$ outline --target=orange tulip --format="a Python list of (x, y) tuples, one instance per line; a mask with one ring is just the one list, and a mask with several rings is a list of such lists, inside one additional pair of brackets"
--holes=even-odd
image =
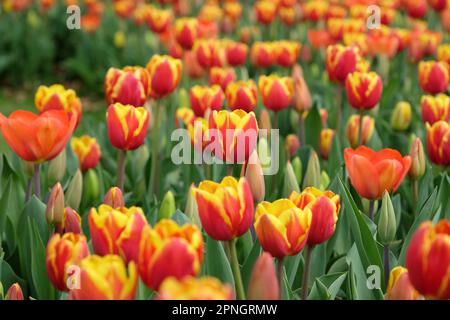
[(198, 204), (199, 214), (203, 227), (208, 235), (215, 240), (222, 241), (228, 241), (240, 236), (247, 232), (250, 227), (253, 220), (254, 209), (252, 193), (246, 178), (240, 178), (238, 182), (234, 177), (227, 176), (219, 183), (207, 180), (201, 182), (197, 188), (193, 188), (193, 193)]
[(318, 49), (322, 48), (326, 48), (333, 43), (333, 39), (331, 37), (329, 32), (325, 30), (318, 30), (310, 29), (307, 34), (309, 42), (310, 42), (312, 47)]
[(82, 104), (75, 91), (71, 89), (65, 89), (63, 85), (55, 84), (49, 87), (45, 86), (40, 86), (36, 92), (35, 97), (35, 103), (36, 107), (40, 113), (49, 110), (64, 110), (70, 117), (74, 116), (77, 120), (77, 125), (79, 122), (81, 117), (82, 111)]
[(99, 256), (93, 255), (83, 259), (80, 263), (80, 274), (79, 285), (70, 290), (69, 298), (72, 300), (132, 300), (135, 296), (138, 280), (138, 274), (135, 262), (129, 262), (128, 267), (120, 257), (113, 255)]
[(421, 110), (423, 122), (426, 123), (428, 122), (431, 125), (441, 120), (448, 121), (450, 120), (450, 97), (444, 94), (439, 94), (435, 96), (428, 95), (422, 96), (421, 101)]
[(199, 24), (197, 19), (193, 18), (178, 18), (175, 23), (175, 34), (177, 42), (186, 50), (191, 50), (195, 40), (199, 37)]
[(342, 85), (345, 81), (348, 75), (356, 70), (356, 65), (359, 58), (357, 57), (359, 56), (358, 49), (354, 47), (346, 47), (339, 44), (335, 45), (331, 45), (327, 47), (326, 56), (326, 66), (327, 70), (330, 80), (340, 82)]
[[(360, 122), (361, 116), (359, 115), (351, 115), (348, 120), (346, 128), (346, 136), (350, 144), (353, 148), (358, 147), (359, 143)], [(372, 117), (368, 116), (363, 116), (361, 137), (361, 143), (366, 144), (370, 140), (372, 136), (374, 131), (375, 121)]]
[(293, 103), (295, 110), (301, 114), (306, 111), (310, 110), (312, 106), (312, 100), (309, 88), (303, 76), (303, 71), (300, 65), (296, 64), (292, 70), (292, 77), (294, 84), (294, 92)]
[(421, 61), (419, 64), (419, 82), (422, 89), (424, 91), (431, 94), (435, 94), (444, 92), (448, 89), (450, 79), (449, 78), (448, 66), (446, 62), (438, 61), (440, 62), (430, 61)]
[(144, 142), (146, 135), (150, 118), (149, 113), (145, 108), (141, 107), (136, 108), (130, 105), (123, 105), (119, 103), (116, 103), (109, 106), (107, 113), (107, 120), (108, 134), (111, 144), (115, 147), (122, 150), (133, 150), (141, 146)]
[(391, 270), (387, 289), (385, 299), (388, 300), (420, 300), (421, 296), (414, 288), (410, 280), (408, 271), (405, 267), (398, 266)]
[(209, 77), (208, 79), (209, 85), (218, 85), (223, 89), (221, 90), (225, 92), (229, 83), (236, 80), (236, 74), (234, 69), (232, 68), (212, 67), (209, 72)]
[(196, 276), (200, 271), (201, 264), (203, 260), (203, 249), (204, 245), (201, 231), (195, 225), (189, 224), (179, 226), (172, 220), (163, 219), (155, 225), (153, 229), (148, 225), (142, 230), (142, 237), (139, 248), (139, 261), (138, 265), (139, 273), (143, 282), (149, 287), (155, 290), (159, 289), (161, 284), (166, 278), (173, 277), (180, 280), (188, 276)]
[(0, 127), (6, 143), (10, 146), (19, 157), (26, 161), (39, 163), (53, 159), (63, 150), (75, 127), (77, 119), (74, 116), (69, 119), (65, 111), (59, 110), (50, 110), (37, 115), (27, 111), (19, 110), (14, 112), (7, 118), (0, 113)]
[(340, 209), (340, 200), (339, 196), (330, 191), (323, 192), (313, 187), (307, 187), (302, 193), (292, 192), (289, 198), (298, 208), (304, 210), (308, 207), (311, 212), (312, 216), (307, 243), (313, 245), (322, 243), (328, 240), (334, 233)]
[(71, 140), (71, 147), (77, 157), (79, 161), (81, 170), (84, 172), (88, 170), (96, 167), (100, 159), (101, 155), (100, 147), (95, 138), (91, 137), (88, 135), (84, 135), (80, 137), (73, 137)]
[(175, 90), (179, 83), (181, 78), (182, 69), (182, 65), (181, 60), (165, 55), (153, 55), (146, 67), (149, 74), (150, 84), (150, 91), (149, 93), (150, 97), (157, 99), (165, 96), (171, 93)]
[(365, 146), (361, 146), (354, 150), (347, 147), (344, 151), (344, 156), (345, 162), (351, 183), (361, 197), (373, 200), (381, 198), (384, 191), (392, 192), (397, 190), (409, 170), (411, 163), (411, 156), (402, 157), (398, 151), (391, 149), (383, 149), (377, 152)]
[(167, 278), (161, 285), (158, 294), (158, 299), (163, 300), (234, 300), (234, 292), (229, 284), (222, 284), (218, 279), (211, 277), (205, 277), (197, 279), (193, 277), (189, 276), (177, 281), (177, 279), (173, 277)]
[(219, 85), (208, 86), (194, 85), (190, 90), (190, 99), (191, 107), (194, 112), (196, 116), (204, 117), (207, 110), (219, 110), (222, 108), (224, 97), (224, 93)]
[(226, 93), (226, 97), (228, 105), (231, 110), (242, 109), (247, 112), (251, 112), (256, 108), (257, 98), (258, 95), (256, 86), (253, 80), (246, 81), (242, 81), (232, 82), (227, 86)]
[(254, 42), (251, 48), (250, 57), (251, 55), (251, 60), (252, 64), (256, 67), (262, 68), (266, 68), (274, 64), (276, 58), (274, 45), (270, 42)]
[(62, 236), (56, 232), (48, 241), (46, 251), (46, 267), (49, 278), (54, 286), (61, 291), (68, 291), (68, 279), (72, 274), (71, 267), (79, 264), (81, 260), (89, 255), (89, 251), (86, 238), (84, 235), (71, 233), (66, 233)]
[(406, 255), (406, 267), (408, 270), (410, 280), (416, 290), (427, 298), (447, 300), (450, 299), (450, 279), (448, 275), (450, 272), (450, 222), (447, 220), (440, 220), (434, 227), (431, 221), (424, 221), (415, 232), (409, 244)]
[(294, 85), (292, 77), (280, 77), (276, 75), (264, 76), (264, 75), (259, 78), (258, 86), (262, 96), (264, 106), (269, 109), (275, 111), (279, 111), (288, 107), (291, 103), (293, 98), (294, 92)]
[(131, 67), (129, 66), (122, 69), (110, 68), (105, 77), (105, 91), (107, 102), (111, 104), (118, 102), (124, 104), (129, 104), (138, 107), (144, 104), (149, 94), (149, 76), (146, 70), (140, 67)]
[(429, 159), (434, 163), (438, 165), (449, 166), (450, 164), (450, 124), (445, 121), (439, 121), (430, 126), (427, 127), (427, 147)]
[(381, 77), (374, 72), (360, 72), (356, 71), (348, 75), (345, 82), (347, 97), (351, 106), (354, 108), (359, 109), (366, 110), (374, 108), (378, 103), (381, 97), (382, 89), (382, 82)]
[(143, 210), (137, 207), (123, 208), (114, 208), (103, 204), (97, 209), (93, 207), (90, 211), (88, 221), (92, 244), (95, 254), (103, 256), (109, 254), (113, 254), (120, 255), (127, 263), (132, 260), (137, 262), (139, 245), (142, 231), (147, 223)]
[(282, 258), (286, 256), (296, 255), (302, 250), (306, 243), (311, 223), (311, 212), (309, 208), (302, 210), (296, 207), (292, 201), (287, 199), (280, 199), (272, 203), (264, 201), (259, 204), (256, 209), (255, 221), (255, 227), (256, 233), (263, 249), (268, 252), (273, 256), (277, 258)]

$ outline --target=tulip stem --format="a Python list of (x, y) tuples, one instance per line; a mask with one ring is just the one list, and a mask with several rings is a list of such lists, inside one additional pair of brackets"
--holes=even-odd
[(371, 221), (374, 221), (374, 216), (375, 202), (374, 200), (370, 200), (369, 205), (369, 210), (368, 215)]
[(126, 152), (125, 150), (124, 150), (119, 150), (118, 154), (117, 167), (117, 185), (123, 193), (124, 190), (125, 174)]
[(363, 145), (363, 126), (364, 110), (360, 110), (359, 124), (358, 129), (358, 146), (359, 146)]
[(416, 215), (416, 214), (418, 210), (417, 210), (419, 191), (419, 184), (417, 179), (413, 179), (412, 182), (412, 195), (413, 203), (412, 203), (414, 215)]
[(302, 300), (307, 300), (308, 294), (309, 279), (310, 275), (311, 263), (312, 252), (315, 246), (311, 245), (306, 245), (305, 248), (305, 259), (303, 275), (302, 288)]
[(25, 198), (25, 203), (27, 203), (31, 197), (33, 189), (33, 178), (30, 178), (27, 184), (27, 186)]
[(41, 196), (41, 188), (40, 181), (41, 165), (39, 164), (35, 164), (34, 167), (34, 174), (33, 178), (34, 184), (34, 192), (38, 199), (39, 198), (40, 200)]
[(338, 135), (340, 135), (340, 129), (342, 114), (343, 93), (343, 90), (341, 86), (337, 86), (336, 91), (336, 120), (335, 129)]
[(227, 242), (226, 243), (229, 249), (230, 255), (230, 262), (235, 282), (236, 292), (236, 296), (238, 300), (245, 300), (245, 294), (241, 275), (238, 258), (237, 256), (236, 245), (236, 240), (234, 239)]
[(152, 147), (152, 155), (151, 172), (149, 188), (150, 195), (157, 194), (156, 188), (158, 160), (159, 144), (159, 135), (160, 115), (160, 106), (156, 102), (154, 109), (155, 111), (154, 122), (151, 139)]
[[(278, 260), (277, 271), (277, 275), (279, 288), (281, 288), (282, 287), (284, 271), (284, 263), (283, 258), (279, 258)], [(280, 290), (280, 301), (282, 298), (282, 290)]]
[(304, 111), (303, 111), (299, 113), (300, 118), (299, 121), (299, 132), (300, 146), (304, 146), (305, 144), (305, 126)]
[(277, 111), (275, 111), (274, 114), (273, 120), (273, 124), (272, 128), (275, 129), (279, 129), (279, 116)]
[(384, 271), (385, 285), (387, 289), (389, 279), (390, 267), (390, 252), (389, 247), (390, 246), (386, 245), (384, 247)]

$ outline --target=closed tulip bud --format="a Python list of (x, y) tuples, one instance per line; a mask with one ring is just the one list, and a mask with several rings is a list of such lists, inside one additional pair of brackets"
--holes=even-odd
[(92, 207), (88, 220), (93, 249), (96, 254), (103, 256), (109, 254), (116, 254), (121, 256), (126, 262), (133, 261), (137, 262), (138, 256), (139, 243), (141, 239), (141, 234), (143, 229), (147, 224), (145, 216), (141, 208), (135, 207), (126, 208), (122, 207), (116, 209), (104, 204), (97, 209)]
[(450, 97), (444, 94), (439, 94), (435, 96), (428, 95), (422, 96), (421, 101), (421, 107), (422, 119), (424, 123), (428, 123), (431, 125), (441, 120), (446, 121), (450, 121)]
[(149, 76), (145, 68), (139, 67), (126, 67), (122, 69), (110, 68), (105, 77), (105, 91), (107, 102), (110, 104), (119, 103), (132, 105), (138, 107), (144, 104), (149, 94)]
[(100, 193), (99, 179), (96, 171), (94, 170), (89, 170), (84, 176), (83, 184), (84, 188), (83, 193), (83, 198), (84, 198), (89, 202), (97, 201), (99, 197)]
[(71, 140), (71, 147), (73, 151), (79, 160), (80, 168), (82, 172), (86, 172), (88, 170), (96, 167), (100, 159), (101, 155), (100, 147), (95, 138), (91, 137), (88, 135), (84, 135), (80, 137), (73, 137)]
[(105, 195), (103, 202), (105, 204), (115, 209), (124, 207), (125, 205), (124, 201), (123, 194), (120, 188), (116, 187), (111, 187)]
[(320, 154), (323, 159), (328, 159), (331, 149), (334, 137), (334, 130), (329, 128), (325, 128), (321, 130), (320, 137)]
[(224, 93), (219, 85), (208, 86), (194, 85), (190, 90), (190, 101), (191, 107), (197, 117), (205, 117), (205, 113), (208, 109), (211, 110), (219, 110), (222, 108), (224, 97)]
[(296, 154), (300, 147), (300, 141), (297, 135), (294, 134), (290, 134), (286, 136), (285, 143), (285, 147), (288, 157), (290, 158), (296, 155)]
[(415, 138), (413, 142), (411, 147), (410, 156), (412, 160), (411, 163), (411, 167), (409, 171), (409, 175), (413, 180), (417, 180), (419, 179), (424, 175), (426, 167), (426, 161), (422, 142), (421, 142), (420, 138)]
[(83, 177), (81, 171), (78, 169), (72, 178), (67, 189), (65, 196), (67, 205), (70, 207), (75, 209), (75, 211), (79, 207), (83, 190)]
[(193, 192), (196, 198), (199, 211), (199, 215), (204, 229), (211, 238), (222, 241), (228, 241), (240, 236), (247, 232), (250, 227), (253, 220), (254, 210), (253, 198), (249, 184), (246, 178), (240, 178), (238, 182), (234, 177), (227, 176), (219, 183), (207, 180), (201, 182), (197, 188), (193, 188)]
[(411, 282), (417, 291), (427, 298), (447, 300), (450, 299), (450, 278), (448, 277), (450, 265), (450, 222), (447, 220), (440, 220), (434, 227), (431, 221), (422, 222), (422, 223), (415, 232), (410, 241), (406, 254), (406, 264)]
[(316, 188), (312, 187), (307, 187), (302, 193), (294, 192), (290, 194), (289, 199), (294, 203), (297, 208), (304, 210), (310, 210), (312, 215), (307, 244), (311, 244), (313, 245), (322, 243), (328, 240), (334, 233), (340, 210), (340, 197), (329, 190), (323, 192)]
[(446, 62), (438, 61), (440, 62), (432, 61), (421, 61), (419, 64), (419, 83), (423, 91), (428, 93), (433, 94), (441, 93), (446, 91), (448, 87), (450, 79), (449, 78), (448, 66)]
[(273, 256), (277, 258), (283, 258), (287, 256), (296, 255), (302, 250), (306, 243), (311, 223), (311, 212), (309, 208), (302, 210), (296, 207), (292, 201), (287, 199), (280, 199), (272, 203), (264, 201), (257, 206), (255, 217), (255, 230), (262, 247), (264, 251), (268, 252)]
[(408, 270), (404, 267), (398, 266), (391, 270), (389, 279), (388, 286), (385, 297), (385, 300), (420, 300), (424, 298), (416, 291), (411, 283), (409, 276)]
[(326, 52), (326, 66), (329, 77), (331, 81), (336, 81), (344, 84), (346, 79), (348, 75), (356, 70), (356, 66), (359, 56), (359, 50), (355, 47), (346, 47), (338, 44), (328, 46)]
[(302, 179), (302, 170), (303, 168), (302, 163), (299, 157), (297, 156), (293, 158), (291, 164), (293, 168), (297, 181), (300, 182)]
[(306, 169), (305, 176), (303, 182), (303, 188), (310, 187), (314, 187), (319, 188), (320, 186), (320, 179), (321, 173), (319, 160), (316, 152), (315, 151), (311, 151), (311, 152)]
[(175, 23), (175, 36), (177, 41), (183, 48), (187, 50), (191, 50), (194, 44), (194, 41), (198, 38), (199, 30), (199, 24), (197, 19), (193, 18), (178, 18)]
[(427, 144), (428, 156), (431, 162), (438, 165), (449, 166), (450, 164), (450, 123), (443, 121), (438, 121), (431, 126), (427, 126)]
[(288, 161), (285, 168), (284, 177), (284, 184), (283, 193), (286, 197), (287, 196), (292, 193), (291, 192), (295, 191), (296, 192), (300, 192), (298, 180), (297, 179), (294, 170), (290, 161)]
[(53, 184), (62, 180), (66, 172), (66, 166), (67, 162), (66, 157), (66, 152), (64, 148), (59, 155), (55, 158), (49, 162), (49, 164), (47, 172), (47, 176), (50, 184)]
[(264, 106), (269, 109), (273, 111), (279, 111), (286, 108), (291, 104), (294, 94), (294, 83), (292, 78), (288, 77), (280, 77), (276, 75), (264, 76), (264, 75), (259, 78), (258, 86), (262, 96)]
[(166, 219), (170, 219), (175, 212), (176, 212), (176, 208), (175, 199), (173, 193), (169, 190), (164, 196), (160, 206), (158, 214), (158, 218), (159, 220)]
[(195, 186), (193, 183), (189, 188), (186, 202), (186, 206), (184, 212), (196, 226), (200, 229), (202, 228), (202, 225), (200, 220), (198, 208), (193, 189)]
[[(346, 135), (348, 140), (350, 144), (353, 148), (357, 147), (359, 144), (358, 138), (359, 140), (360, 124), (360, 115), (351, 115), (348, 120), (346, 130)], [(363, 116), (362, 130), (361, 134), (362, 134), (361, 144), (366, 144), (371, 138), (373, 134), (375, 124), (373, 118), (369, 116)]]
[(330, 183), (330, 179), (326, 171), (322, 170), (320, 180), (320, 190), (324, 190), (328, 187)]
[(84, 232), (82, 232), (81, 223), (81, 217), (76, 211), (69, 207), (64, 208), (64, 217), (61, 223), (55, 225), (55, 231), (61, 234), (69, 233), (80, 234)]
[(133, 261), (127, 264), (118, 256), (114, 255), (110, 255), (102, 256), (92, 255), (82, 260), (79, 265), (80, 269), (79, 284), (70, 290), (69, 297), (72, 300), (131, 300), (135, 298), (136, 291), (138, 280), (138, 274), (136, 265)]
[(254, 66), (258, 68), (266, 68), (274, 64), (276, 58), (275, 53), (275, 49), (274, 45), (270, 42), (254, 42), (251, 48), (250, 57), (251, 57), (251, 61)]
[(253, 268), (249, 282), (248, 289), (247, 298), (250, 300), (278, 300), (280, 297), (280, 285), (278, 282), (275, 265), (273, 258), (269, 253), (263, 252), (258, 258), (255, 263)]
[[(173, 277), (180, 280), (187, 276), (195, 276), (200, 272), (201, 264), (203, 260), (203, 251), (204, 245), (201, 231), (195, 226), (191, 224), (186, 224), (182, 226), (178, 226), (174, 221), (165, 219), (157, 223), (153, 229), (148, 225), (142, 230), (142, 237), (139, 248), (138, 270), (142, 280), (147, 286), (157, 291), (161, 284), (166, 278)], [(177, 263), (174, 263), (175, 256)]]
[(213, 67), (212, 67), (209, 72), (208, 81), (210, 86), (215, 85), (219, 85), (224, 92), (226, 91), (228, 85), (232, 82), (236, 80), (236, 73), (234, 69), (233, 68)]
[(246, 165), (245, 172), (245, 177), (248, 181), (253, 198), (254, 202), (260, 202), (264, 199), (265, 193), (265, 183), (264, 179), (263, 170), (259, 159), (258, 154), (255, 150), (251, 155)]
[(46, 211), (46, 219), (49, 224), (58, 224), (63, 220), (65, 203), (64, 205), (64, 193), (61, 184), (57, 183), (52, 189), (48, 199)]
[(158, 300), (233, 300), (235, 295), (233, 289), (229, 284), (223, 284), (217, 279), (212, 277), (206, 276), (198, 279), (191, 276), (187, 276), (180, 280), (173, 277), (166, 278), (161, 285), (158, 292)]
[(302, 112), (310, 110), (312, 106), (312, 100), (308, 85), (304, 79), (303, 74), (302, 68), (298, 64), (293, 67), (292, 73), (292, 77), (294, 84), (294, 94), (293, 101), (294, 107), (298, 112), (302, 113)]
[(169, 56), (165, 55), (153, 55), (149, 62), (147, 63), (146, 68), (149, 74), (150, 84), (150, 91), (149, 96), (155, 99), (159, 99), (166, 96), (174, 91), (178, 85), (180, 81), (182, 74), (182, 64), (181, 60), (173, 58)]
[(272, 127), (269, 113), (266, 109), (263, 109), (260, 111), (258, 125), (260, 129), (263, 129), (268, 131), (269, 134)]
[(361, 110), (368, 110), (373, 108), (377, 105), (380, 100), (382, 92), (382, 81), (380, 76), (374, 72), (360, 72), (356, 71), (348, 75), (345, 82), (345, 86), (348, 100), (351, 106), (356, 109)]
[(378, 237), (380, 241), (383, 245), (390, 245), (395, 239), (396, 229), (397, 229), (396, 225), (396, 221), (394, 209), (391, 200), (387, 191), (385, 191), (383, 195), (381, 208), (381, 212), (380, 217), (378, 223)]
[(19, 284), (17, 282), (13, 284), (12, 284), (6, 293), (5, 300), (24, 300), (24, 298), (22, 290)]
[(49, 279), (56, 288), (61, 291), (68, 291), (71, 284), (68, 282), (72, 267), (79, 265), (80, 261), (89, 255), (89, 251), (86, 238), (84, 235), (71, 233), (65, 233), (63, 236), (56, 232), (48, 241), (46, 249), (46, 268)]
[(402, 101), (398, 103), (397, 103), (395, 107), (391, 116), (391, 126), (394, 130), (403, 131), (407, 130), (410, 125), (411, 121), (411, 106), (408, 102)]
[(133, 167), (135, 172), (139, 174), (140, 173), (145, 172), (146, 166), (150, 156), (148, 145), (144, 144), (134, 153), (134, 163)]
[(231, 110), (242, 109), (248, 112), (254, 111), (256, 107), (258, 94), (256, 86), (253, 80), (249, 80), (247, 81), (241, 81), (233, 82), (229, 83), (226, 89), (226, 97), (228, 105)]

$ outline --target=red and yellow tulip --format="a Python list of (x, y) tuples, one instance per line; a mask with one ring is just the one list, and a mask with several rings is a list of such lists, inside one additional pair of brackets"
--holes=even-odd
[(79, 160), (80, 168), (83, 172), (96, 167), (100, 159), (101, 155), (100, 147), (96, 139), (88, 135), (84, 135), (80, 137), (73, 137), (71, 140), (71, 147), (73, 151)]
[(195, 18), (178, 18), (175, 22), (175, 34), (177, 42), (186, 50), (191, 50), (194, 44), (194, 42), (199, 36), (199, 21)]
[(171, 10), (157, 9), (159, 8), (153, 7), (149, 11), (147, 22), (148, 25), (152, 31), (159, 34), (164, 32), (168, 30), (171, 24), (173, 19), (173, 15)]
[(251, 48), (250, 55), (251, 61), (254, 66), (258, 68), (266, 68), (274, 64), (276, 60), (275, 48), (272, 42), (254, 42)]
[(427, 127), (427, 147), (429, 159), (434, 163), (438, 165), (449, 166), (450, 164), (450, 124), (445, 121), (439, 121), (430, 126)]
[(390, 275), (389, 279), (388, 286), (385, 297), (386, 300), (418, 300), (423, 297), (416, 291), (411, 283), (409, 276), (408, 270), (403, 267), (399, 266), (392, 269)]
[(55, 231), (61, 234), (70, 233), (78, 234), (82, 234), (81, 219), (80, 215), (74, 210), (70, 207), (66, 207), (64, 210), (63, 218), (61, 222), (55, 225)]
[[(350, 144), (355, 149), (359, 144), (360, 121), (360, 115), (351, 115), (348, 120), (346, 128), (346, 136)], [(372, 117), (368, 116), (363, 116), (361, 136), (361, 143), (366, 144), (370, 140), (372, 136), (374, 131), (375, 121)]]
[(280, 77), (276, 75), (264, 76), (264, 75), (259, 78), (258, 87), (259, 85), (259, 90), (262, 96), (264, 106), (269, 109), (275, 111), (279, 111), (288, 107), (291, 103), (293, 98), (294, 92), (294, 85), (292, 77)]
[(320, 137), (320, 154), (323, 159), (328, 159), (331, 149), (334, 137), (334, 130), (329, 128), (325, 128), (321, 130)]
[(297, 62), (300, 52), (301, 46), (298, 42), (292, 41), (282, 40), (284, 41), (278, 41), (274, 43), (275, 48), (275, 52), (277, 64), (283, 67), (289, 67), (293, 65)]
[(172, 277), (167, 278), (160, 286), (158, 294), (158, 299), (163, 300), (234, 300), (234, 290), (227, 284), (222, 284), (217, 278), (209, 277), (195, 278), (191, 276), (187, 276), (181, 280), (177, 280), (176, 278)]
[(149, 75), (145, 68), (128, 66), (122, 69), (110, 68), (105, 77), (105, 89), (106, 99), (109, 104), (118, 103), (132, 105), (136, 107), (142, 106), (146, 101), (149, 94)]
[(228, 105), (231, 110), (242, 109), (247, 112), (251, 112), (256, 108), (257, 98), (258, 96), (256, 84), (252, 79), (247, 81), (242, 81), (232, 82), (227, 86), (226, 93), (226, 97)]
[(450, 97), (444, 94), (439, 94), (435, 96), (428, 95), (422, 96), (421, 101), (421, 107), (422, 119), (424, 123), (428, 123), (431, 125), (441, 120), (446, 121), (450, 121)]
[(225, 92), (227, 88), (228, 84), (236, 80), (236, 73), (234, 69), (233, 68), (213, 67), (212, 67), (209, 72), (209, 77), (208, 79), (209, 85), (219, 85), (222, 89)]
[(165, 55), (153, 55), (149, 61), (146, 66), (149, 76), (149, 96), (155, 99), (158, 99), (166, 96), (174, 91), (178, 85), (180, 81), (182, 74), (182, 65), (181, 60)]
[(265, 0), (260, 0), (256, 2), (255, 1), (254, 8), (257, 19), (260, 23), (267, 25), (272, 23), (276, 16), (277, 10), (277, 3), (273, 1)]
[(224, 99), (224, 94), (220, 86), (218, 85), (209, 86), (195, 85), (190, 90), (189, 96), (190, 98), (191, 107), (194, 112), (196, 116), (203, 117), (205, 116), (205, 112), (209, 109), (210, 111), (215, 110), (219, 110), (222, 108)]
[(342, 45), (338, 44), (328, 46), (326, 52), (326, 67), (330, 80), (338, 82), (344, 84), (346, 79), (348, 75), (356, 70), (356, 65), (359, 58), (359, 50), (355, 47), (346, 47)]
[(446, 62), (438, 61), (421, 61), (419, 64), (419, 83), (423, 91), (428, 93), (433, 94), (441, 93), (446, 91), (449, 85), (449, 75), (448, 66)]
[(374, 72), (360, 72), (356, 71), (348, 75), (345, 82), (346, 91), (348, 100), (350, 104), (353, 108), (366, 110), (374, 108), (378, 103), (381, 97), (382, 89), (382, 81), (380, 76)]
[(227, 62), (232, 66), (238, 66), (244, 64), (246, 60), (248, 52), (248, 46), (244, 43), (238, 42), (234, 42), (232, 41), (227, 45), (226, 50)]

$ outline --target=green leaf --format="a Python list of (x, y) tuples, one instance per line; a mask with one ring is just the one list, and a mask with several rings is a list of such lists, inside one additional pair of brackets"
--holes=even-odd
[(261, 247), (258, 240), (256, 240), (253, 246), (251, 251), (248, 256), (241, 269), (242, 278), (243, 280), (244, 288), (247, 288), (249, 283), (254, 264), (260, 255), (261, 253)]
[(340, 272), (336, 273), (331, 273), (320, 277), (315, 280), (308, 298), (310, 300), (324, 299), (329, 300), (334, 300), (339, 291), (347, 276), (347, 272)]
[(231, 267), (228, 259), (225, 253), (223, 246), (220, 242), (213, 239), (207, 236), (206, 241), (206, 258), (207, 274), (215, 277), (219, 279), (225, 283), (229, 283), (234, 289), (234, 280)]
[(305, 120), (305, 131), (306, 135), (305, 137), (306, 143), (312, 146), (318, 152), (320, 148), (320, 134), (322, 127), (322, 123), (320, 114), (319, 109), (317, 103), (308, 113)]

